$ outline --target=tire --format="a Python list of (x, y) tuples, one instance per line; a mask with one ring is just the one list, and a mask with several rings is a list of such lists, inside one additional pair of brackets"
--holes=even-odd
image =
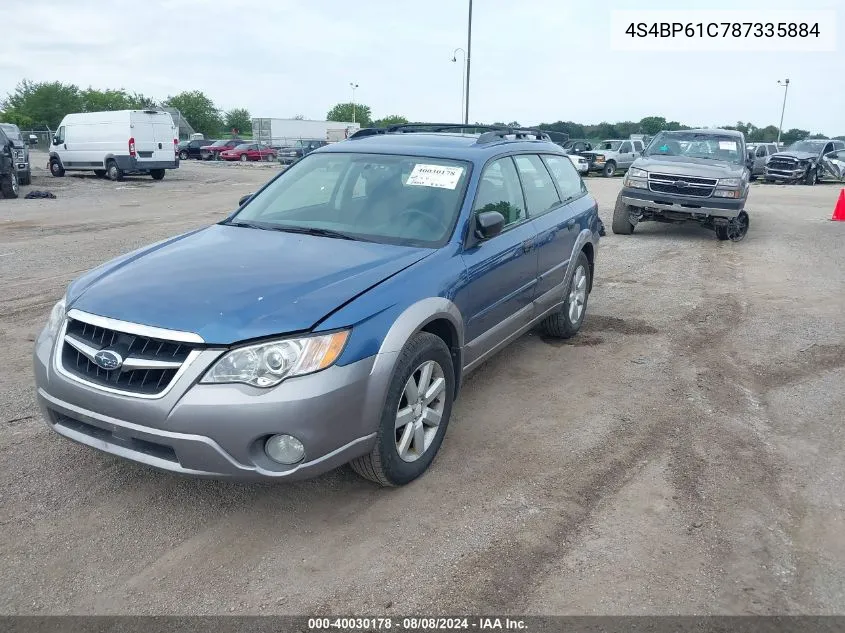
[(576, 259), (574, 269), (567, 292), (566, 299), (560, 310), (548, 316), (542, 323), (542, 329), (545, 334), (552, 337), (564, 339), (572, 338), (580, 329), (585, 318), (590, 286), (590, 271), (589, 262), (585, 254), (582, 250)]
[[(454, 371), (450, 351), (444, 341), (436, 335), (420, 331), (410, 339), (400, 354), (387, 393), (374, 447), (371, 452), (350, 462), (352, 469), (361, 476), (383, 486), (401, 486), (411, 482), (425, 472), (438, 452), (447, 428), (451, 413), (455, 387)], [(430, 386), (442, 378), (442, 389), (432, 403), (435, 407), (408, 405), (406, 385), (413, 383), (415, 389), (422, 378), (421, 371), (427, 366), (432, 368)], [(425, 424), (423, 420), (428, 411), (439, 410), (429, 414), (431, 421), (439, 413), (439, 423), (433, 426)], [(397, 429), (399, 411), (406, 411), (404, 416), (411, 421)], [(405, 457), (400, 457), (400, 446), (404, 442), (406, 446)], [(421, 438), (423, 447), (421, 454), (415, 447)]]
[(716, 225), (715, 230), (717, 238), (721, 241), (729, 240), (736, 242), (742, 241), (747, 234), (750, 224), (748, 214), (744, 210), (740, 212), (735, 220), (731, 220), (727, 225)]
[(59, 160), (54, 158), (50, 162), (50, 171), (53, 177), (62, 177), (65, 175), (65, 171)]
[(150, 171), (150, 173), (151, 177), (155, 180), (159, 181), (163, 179), (165, 175), (165, 170), (163, 169), (154, 169)]
[(247, 162), (249, 159), (248, 155), (246, 154), (241, 154), (240, 159), (241, 162)]
[(616, 163), (613, 161), (608, 161), (602, 171), (602, 175), (609, 178), (614, 176), (616, 172)]
[(614, 209), (612, 223), (612, 230), (614, 234), (625, 235), (631, 235), (634, 230), (634, 225), (630, 220), (630, 207), (622, 201), (620, 195), (617, 199)]
[(816, 168), (811, 168), (807, 173), (803, 180), (803, 184), (810, 186), (814, 186), (818, 181), (818, 172)]
[(96, 177), (101, 178), (105, 178), (107, 174), (106, 170), (94, 170), (94, 173)]
[(19, 184), (17, 174), (14, 168), (11, 168), (8, 174), (0, 177), (0, 192), (2, 192), (2, 197), (10, 199), (16, 199), (19, 195)]
[(124, 177), (124, 172), (119, 168), (117, 164), (114, 160), (109, 160), (106, 166), (107, 177), (111, 180), (116, 182), (118, 181), (122, 181)]
[(266, 157), (266, 161), (268, 162), (272, 162), (274, 161), (276, 157), (272, 154), (268, 154)]
[(189, 158), (188, 153), (188, 152), (184, 150), (179, 152), (179, 156), (180, 160), (186, 160)]
[(19, 185), (23, 186), (27, 186), (31, 185), (31, 169), (27, 169), (22, 175), (18, 177)]

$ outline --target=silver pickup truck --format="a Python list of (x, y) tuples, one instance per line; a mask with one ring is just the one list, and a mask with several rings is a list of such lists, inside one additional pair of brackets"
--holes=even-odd
[(604, 177), (612, 177), (618, 172), (627, 170), (634, 161), (642, 154), (644, 147), (643, 141), (639, 139), (616, 140), (610, 139), (597, 144), (591, 151), (582, 152), (581, 155), (589, 161), (589, 171), (602, 173)]

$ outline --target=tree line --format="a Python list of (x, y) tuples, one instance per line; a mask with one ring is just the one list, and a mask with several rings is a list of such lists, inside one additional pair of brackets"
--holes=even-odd
[[(130, 109), (140, 109), (159, 106), (176, 108), (195, 130), (209, 137), (216, 137), (234, 130), (241, 134), (251, 134), (251, 115), (247, 108), (235, 108), (225, 111), (217, 107), (207, 95), (200, 90), (186, 91), (159, 101), (144, 94), (118, 89), (83, 89), (75, 85), (58, 82), (34, 82), (24, 79), (0, 104), (0, 121), (15, 123), (22, 129), (31, 130), (48, 128), (54, 131), (67, 113)], [(650, 116), (637, 121), (624, 121), (613, 123), (584, 124), (568, 121), (539, 124), (539, 129), (567, 133), (571, 138), (592, 139), (628, 138), (632, 134), (653, 135), (662, 130), (682, 130), (691, 128), (677, 121), (669, 121), (659, 116)], [(342, 102), (333, 106), (326, 115), (327, 120), (358, 123), (363, 127), (383, 127), (409, 122), (404, 116), (393, 114), (374, 119), (370, 107), (362, 103)], [(773, 125), (758, 127), (749, 122), (739, 121), (732, 125), (716, 126), (743, 132), (748, 142), (773, 142), (777, 140), (778, 128)], [(781, 141), (788, 144), (805, 138), (827, 138), (824, 134), (793, 128), (782, 132)], [(493, 125), (520, 126), (517, 121), (506, 123), (496, 121)], [(291, 118), (304, 119), (303, 114)]]

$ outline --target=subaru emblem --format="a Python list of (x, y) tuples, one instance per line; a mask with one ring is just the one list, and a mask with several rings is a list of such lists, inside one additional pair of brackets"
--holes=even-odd
[(119, 369), (122, 365), (124, 360), (120, 354), (111, 350), (101, 350), (96, 353), (93, 360), (96, 365), (102, 369), (109, 371)]

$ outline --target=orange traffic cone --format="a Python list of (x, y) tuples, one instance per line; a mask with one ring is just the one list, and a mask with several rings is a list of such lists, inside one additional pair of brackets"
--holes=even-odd
[(845, 221), (845, 189), (842, 189), (836, 205), (834, 209), (833, 214), (831, 220), (838, 221)]

